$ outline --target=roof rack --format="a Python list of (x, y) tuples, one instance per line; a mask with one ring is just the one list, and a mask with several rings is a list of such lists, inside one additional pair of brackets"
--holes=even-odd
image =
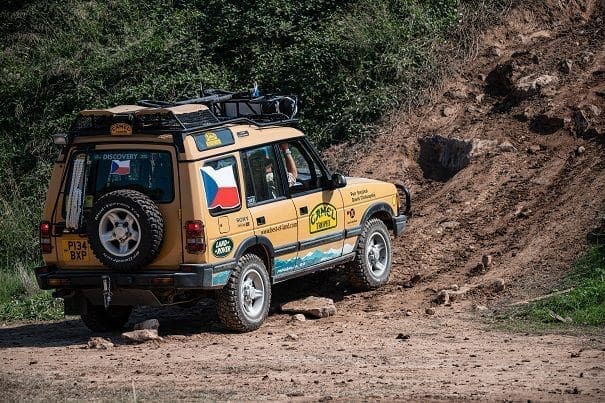
[(148, 100), (139, 100), (136, 105), (124, 105), (109, 109), (80, 111), (69, 131), (72, 135), (81, 136), (93, 135), (110, 133), (115, 124), (127, 124), (133, 132), (141, 133), (174, 132), (188, 132), (193, 130), (214, 127), (229, 123), (244, 123), (253, 124), (261, 127), (266, 126), (292, 124), (298, 121), (293, 117), (297, 114), (298, 106), (298, 100), (296, 96), (257, 96), (245, 93), (235, 93), (222, 90), (211, 89), (204, 91), (204, 97), (183, 100), (171, 103), (166, 101)]
[(283, 96), (273, 95), (259, 96), (256, 87), (251, 94), (243, 92), (236, 93), (223, 90), (213, 89), (203, 90), (204, 96), (170, 103), (165, 101), (145, 100), (141, 100), (136, 103), (140, 106), (162, 108), (169, 106), (177, 106), (191, 104), (200, 104), (206, 106), (219, 122), (222, 122), (239, 118), (246, 118), (254, 122), (261, 123), (271, 123), (275, 124), (284, 121), (292, 122), (298, 111), (298, 100), (297, 96)]

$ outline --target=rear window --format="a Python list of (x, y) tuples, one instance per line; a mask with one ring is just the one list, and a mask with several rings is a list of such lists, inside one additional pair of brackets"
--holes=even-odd
[(158, 202), (169, 202), (173, 200), (172, 165), (170, 153), (163, 151), (130, 151), (126, 152), (104, 151), (95, 151), (88, 154), (89, 179), (90, 185), (87, 190), (92, 194), (97, 196), (118, 189), (129, 189), (138, 190)]
[[(96, 199), (109, 192), (120, 189), (130, 189), (139, 191), (145, 194), (158, 203), (167, 203), (172, 201), (174, 196), (171, 153), (164, 151), (144, 151), (140, 150), (122, 151), (107, 150), (103, 151), (75, 152), (71, 158), (69, 175), (66, 182), (65, 199), (63, 206), (63, 213), (64, 217), (74, 212), (77, 217), (81, 217), (81, 209), (85, 210), (92, 207)], [(78, 223), (74, 221), (72, 226), (77, 229)]]

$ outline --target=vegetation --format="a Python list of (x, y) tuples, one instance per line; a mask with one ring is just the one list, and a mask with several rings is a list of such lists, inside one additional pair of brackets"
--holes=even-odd
[(547, 299), (541, 300), (513, 312), (512, 316), (513, 320), (520, 321), (526, 325), (542, 328), (557, 328), (582, 325), (587, 326), (605, 326), (605, 247), (599, 246), (589, 251), (579, 260), (561, 284), (561, 290), (572, 289), (569, 292), (553, 296)]
[[(447, 48), (448, 32), (466, 22), (473, 28), (512, 0), (418, 0), (303, 0), (296, 2), (285, 0), (261, 0), (250, 2), (195, 0), (47, 1), (43, 2), (8, 0), (0, 8), (2, 47), (0, 51), (0, 98), (4, 100), (0, 115), (0, 269), (2, 282), (16, 276), (18, 266), (29, 270), (38, 263), (37, 228), (52, 161), (57, 152), (51, 140), (53, 134), (67, 129), (75, 114), (81, 109), (106, 107), (146, 99), (176, 100), (199, 95), (200, 88), (244, 89), (256, 82), (266, 93), (290, 93), (299, 95), (301, 100), (300, 126), (321, 146), (348, 140), (359, 140), (371, 134), (381, 116), (393, 109), (418, 102), (425, 91), (438, 81), (445, 64), (442, 50)], [(457, 37), (448, 36), (454, 53), (464, 47), (470, 29), (459, 29)]]

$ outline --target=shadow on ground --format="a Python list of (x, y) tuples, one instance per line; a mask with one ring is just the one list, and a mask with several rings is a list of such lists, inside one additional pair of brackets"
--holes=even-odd
[[(0, 329), (0, 348), (35, 347), (58, 347), (74, 345), (86, 345), (91, 336), (101, 336), (109, 339), (116, 344), (122, 344), (120, 332), (106, 333), (96, 333), (89, 331), (77, 317), (69, 317), (62, 321), (24, 324)], [(188, 336), (201, 333), (230, 333), (222, 325), (217, 317), (215, 302), (211, 299), (205, 299), (190, 307), (173, 306), (161, 307), (137, 307), (123, 330), (131, 330), (134, 324), (154, 317), (160, 321), (159, 335), (164, 336), (183, 335)], [(313, 296), (326, 297), (338, 301), (352, 293), (350, 285), (344, 274), (337, 271), (323, 272), (274, 285), (272, 291), (272, 300), (270, 315), (279, 315), (281, 305), (287, 302)]]

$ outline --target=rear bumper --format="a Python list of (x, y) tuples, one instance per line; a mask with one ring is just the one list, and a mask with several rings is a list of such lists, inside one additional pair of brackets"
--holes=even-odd
[(60, 269), (54, 266), (44, 266), (36, 268), (36, 277), (39, 287), (44, 290), (57, 288), (66, 289), (79, 289), (102, 288), (102, 276), (109, 276), (112, 286), (116, 288), (149, 289), (199, 289), (203, 290), (220, 289), (226, 284), (236, 261), (227, 261), (219, 265), (201, 264), (186, 264), (180, 265), (178, 270), (146, 270), (129, 273), (114, 272), (110, 270), (88, 269)]

